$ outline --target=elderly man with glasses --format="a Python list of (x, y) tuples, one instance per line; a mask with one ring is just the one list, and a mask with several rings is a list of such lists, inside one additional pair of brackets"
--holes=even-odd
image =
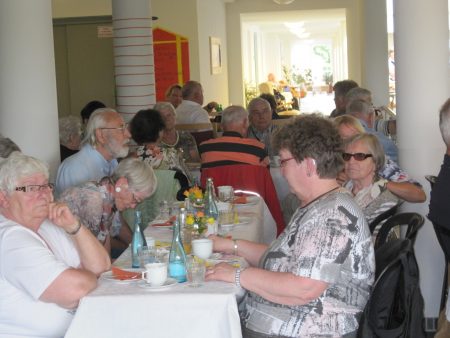
[(118, 165), (117, 158), (122, 158), (128, 155), (129, 148), (128, 144), (131, 136), (127, 126), (122, 118), (114, 109), (108, 108), (102, 108), (96, 110), (91, 116), (87, 125), (85, 137), (82, 142), (82, 146), (79, 152), (69, 157), (62, 162), (58, 170), (56, 182), (56, 193), (59, 195), (67, 188), (92, 180), (97, 181), (106, 176), (110, 176)]

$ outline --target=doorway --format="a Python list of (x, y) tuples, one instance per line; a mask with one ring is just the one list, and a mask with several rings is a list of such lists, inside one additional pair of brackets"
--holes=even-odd
[(318, 112), (328, 115), (334, 107), (333, 96), (330, 92), (330, 88), (334, 82), (348, 78), (346, 19), (345, 9), (332, 9), (328, 10), (312, 10), (281, 12), (247, 13), (241, 15), (242, 29), (242, 62), (246, 104), (251, 98), (259, 95), (258, 85), (267, 81), (268, 74), (274, 74), (281, 91), (287, 86), (295, 88), (293, 93), (299, 95), (300, 103), (300, 111), (305, 113)]

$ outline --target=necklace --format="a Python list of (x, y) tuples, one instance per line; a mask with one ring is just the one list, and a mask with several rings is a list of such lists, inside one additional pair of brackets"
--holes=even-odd
[(161, 138), (161, 143), (166, 146), (169, 147), (175, 147), (176, 143), (177, 145), (179, 141), (179, 135), (178, 131), (175, 131), (176, 135), (176, 139), (175, 143), (171, 144), (164, 142)]
[(301, 208), (307, 207), (308, 206), (314, 202), (320, 199), (326, 195), (342, 187), (338, 186), (318, 196), (305, 205), (303, 206), (302, 204)]

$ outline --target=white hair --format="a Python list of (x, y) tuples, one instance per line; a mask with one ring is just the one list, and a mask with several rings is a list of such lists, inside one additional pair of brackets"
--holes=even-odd
[(19, 152), (14, 152), (6, 159), (0, 163), (0, 190), (6, 192), (10, 192), (14, 191), (19, 180), (35, 174), (43, 174), (48, 180), (49, 174), (49, 167), (45, 162)]
[(59, 118), (59, 135), (60, 143), (64, 145), (69, 144), (73, 136), (77, 136), (81, 135), (81, 122), (80, 118), (70, 115), (71, 116), (67, 116)]
[(84, 139), (82, 140), (82, 144), (88, 143), (95, 147), (97, 141), (96, 136), (96, 132), (95, 134), (96, 129), (106, 127), (108, 120), (107, 115), (112, 112), (117, 114), (117, 111), (111, 108), (100, 108), (95, 110), (92, 114), (89, 119), (86, 127)]
[(246, 119), (248, 119), (248, 112), (244, 107), (236, 105), (232, 105), (223, 110), (221, 123), (224, 129), (225, 128), (232, 124), (238, 123), (245, 120)]
[(137, 158), (129, 157), (121, 160), (119, 164), (116, 168), (112, 177), (115, 182), (120, 178), (123, 177), (127, 179), (129, 188), (136, 192), (144, 193), (147, 197), (152, 195), (155, 191), (157, 187), (157, 180), (153, 170), (149, 164)]

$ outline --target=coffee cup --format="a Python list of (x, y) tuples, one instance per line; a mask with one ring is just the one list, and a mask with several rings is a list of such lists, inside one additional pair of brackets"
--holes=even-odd
[(160, 286), (164, 284), (166, 282), (167, 278), (167, 264), (158, 262), (159, 263), (149, 263), (145, 265), (145, 271), (142, 272), (142, 279), (143, 279), (152, 286)]
[(192, 251), (194, 255), (198, 257), (203, 259), (207, 259), (212, 255), (213, 249), (213, 241), (209, 239), (205, 238), (200, 238), (202, 239), (196, 239), (192, 241)]

